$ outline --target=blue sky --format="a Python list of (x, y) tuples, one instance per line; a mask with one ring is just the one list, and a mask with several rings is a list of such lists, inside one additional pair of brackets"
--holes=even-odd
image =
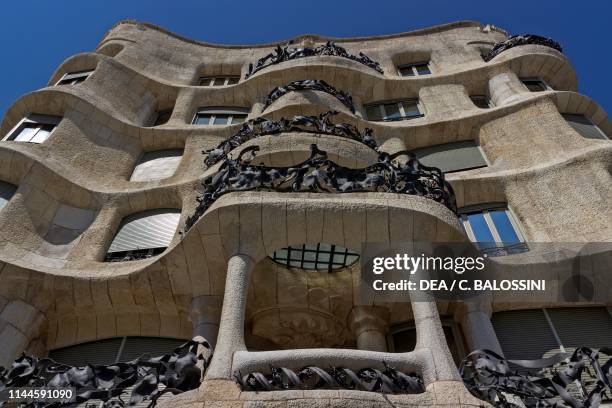
[(91, 0), (87, 1), (10, 0), (3, 2), (0, 20), (0, 36), (4, 50), (1, 72), (0, 116), (22, 95), (44, 86), (54, 71), (65, 58), (80, 52), (92, 51), (108, 29), (118, 20), (131, 19), (153, 23), (184, 36), (209, 42), (229, 44), (251, 44), (283, 40), (301, 34), (310, 33), (339, 37), (378, 35), (407, 31), (458, 20), (474, 20), (499, 26), (513, 34), (532, 33), (551, 37), (561, 43), (565, 53), (573, 63), (578, 75), (580, 92), (594, 98), (608, 113), (612, 107), (610, 72), (612, 57), (610, 50), (612, 2), (606, 0), (573, 2), (532, 0), (494, 1), (469, 0), (441, 1), (430, 0), (372, 1), (309, 0), (301, 2), (253, 0), (246, 1), (182, 0), (163, 1), (157, 0)]

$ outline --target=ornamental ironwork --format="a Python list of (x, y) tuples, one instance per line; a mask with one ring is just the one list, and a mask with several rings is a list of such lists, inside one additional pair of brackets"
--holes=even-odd
[(267, 67), (283, 62), (313, 56), (336, 56), (353, 60), (371, 68), (382, 74), (384, 73), (379, 63), (374, 61), (361, 52), (356, 56), (347, 52), (345, 48), (341, 47), (330, 41), (315, 48), (309, 47), (289, 48), (289, 44), (283, 47), (277, 45), (276, 49), (272, 52), (258, 60), (254, 67), (251, 63), (245, 77), (246, 80), (255, 73)]
[(321, 91), (329, 94), (336, 98), (348, 108), (353, 113), (355, 113), (355, 108), (352, 97), (349, 93), (339, 90), (322, 80), (315, 80), (310, 79), (304, 80), (294, 81), (284, 86), (280, 86), (271, 91), (265, 100), (263, 110), (267, 109), (273, 102), (290, 92), (310, 90), (315, 91)]
[[(441, 203), (456, 213), (456, 203), (454, 193), (449, 183), (445, 181), (444, 174), (440, 169), (422, 165), (410, 151), (403, 151), (393, 154), (379, 153), (378, 162), (368, 167), (355, 169), (342, 166), (328, 159), (327, 153), (312, 144), (310, 157), (302, 163), (288, 167), (271, 167), (260, 164), (250, 164), (260, 147), (253, 146), (243, 149), (235, 160), (227, 156), (217, 173), (203, 180), (204, 193), (197, 199), (198, 203), (194, 214), (187, 218), (185, 230), (189, 230), (195, 223), (215, 201), (225, 194), (233, 192), (258, 190), (263, 191), (292, 192), (340, 193), (367, 192), (384, 192), (400, 194), (419, 195)], [(393, 160), (400, 155), (406, 155), (409, 159), (403, 163)]]
[[(612, 357), (602, 364), (602, 355), (612, 356), (612, 348), (602, 348), (598, 350), (583, 347), (577, 349), (572, 353), (562, 353), (538, 360), (508, 360), (489, 350), (477, 350), (469, 354), (462, 362), (460, 370), (464, 383), (473, 395), (497, 407), (510, 408), (524, 406), (528, 408), (565, 407), (582, 408), (597, 407), (603, 399), (612, 397)], [(540, 370), (536, 375), (520, 373), (527, 370), (533, 371)], [(515, 404), (510, 396), (521, 400), (524, 405)]]
[(324, 134), (348, 138), (358, 141), (376, 150), (377, 146), (372, 134), (372, 129), (366, 127), (362, 133), (355, 125), (347, 123), (333, 124), (329, 118), (336, 115), (340, 112), (334, 111), (329, 111), (316, 116), (295, 116), (289, 119), (282, 118), (278, 121), (274, 121), (259, 117), (245, 122), (238, 132), (233, 136), (219, 144), (216, 148), (209, 150), (203, 152), (205, 156), (204, 164), (209, 167), (227, 157), (230, 151), (241, 145), (249, 140), (259, 137), (269, 135), (277, 135), (282, 133), (297, 132)]
[[(104, 407), (123, 407), (149, 401), (148, 407), (154, 407), (161, 396), (168, 393), (177, 394), (198, 388), (212, 355), (212, 347), (203, 337), (197, 337), (176, 348), (172, 353), (150, 358), (145, 355), (135, 360), (107, 365), (89, 365), (78, 367), (58, 363), (48, 358), (38, 358), (33, 356), (23, 355), (16, 360), (8, 371), (0, 366), (0, 390), (22, 387), (42, 387), (51, 389), (64, 388), (74, 388), (76, 397), (72, 398), (72, 403), (82, 403), (92, 400), (104, 401)], [(29, 408), (61, 406), (60, 402), (51, 404), (41, 401), (20, 405)], [(122, 396), (129, 393), (129, 401), (123, 401)], [(0, 401), (1, 408), (6, 402)]]
[(356, 372), (346, 368), (333, 367), (327, 370), (312, 365), (295, 372), (289, 368), (272, 366), (269, 374), (264, 374), (260, 372), (254, 372), (244, 375), (238, 374), (234, 377), (244, 391), (266, 391), (298, 389), (302, 390), (325, 389), (344, 389), (392, 394), (412, 394), (423, 393), (425, 390), (422, 378), (415, 373), (405, 374), (384, 363), (384, 371), (373, 368), (364, 368)]
[(526, 34), (524, 35), (518, 35), (510, 37), (508, 40), (502, 42), (496, 43), (489, 53), (483, 56), (483, 59), (487, 62), (491, 60), (498, 55), (503, 52), (514, 47), (524, 45), (540, 45), (550, 47), (562, 53), (562, 48), (559, 43), (549, 38), (531, 34)]

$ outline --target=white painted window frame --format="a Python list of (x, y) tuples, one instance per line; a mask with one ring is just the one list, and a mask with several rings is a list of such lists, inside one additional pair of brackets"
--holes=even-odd
[[(424, 111), (419, 99), (406, 99), (405, 100), (393, 101), (370, 104), (365, 107), (377, 107), (382, 118), (380, 121), (386, 122), (390, 122), (416, 119), (424, 116)], [(393, 103), (397, 104), (400, 114), (401, 118), (397, 120), (389, 120), (384, 107), (387, 104), (391, 104)], [(419, 111), (419, 115), (415, 116), (407, 117), (405, 111), (404, 107), (404, 103), (414, 103)], [(373, 119), (368, 118), (369, 121)]]
[(42, 118), (46, 115), (38, 115), (34, 114), (23, 118), (12, 128), (2, 140), (3, 141), (13, 141), (18, 136), (17, 133), (19, 133), (24, 129), (26, 124), (34, 123), (38, 129), (37, 134), (43, 126), (53, 125), (53, 129), (49, 133), (48, 137), (42, 142), (18, 141), (24, 143), (34, 143), (39, 144), (43, 143), (50, 138), (57, 128), (59, 124), (59, 120), (57, 123), (50, 121), (44, 122), (35, 120), (30, 116)]
[[(406, 64), (399, 65), (397, 68), (398, 75), (402, 77), (409, 77), (407, 76), (402, 74), (401, 69), (411, 68), (412, 72), (413, 72), (413, 76), (423, 76), (432, 75), (433, 73), (431, 66), (430, 61), (423, 61), (421, 62)], [(430, 72), (429, 74), (424, 74), (422, 75), (418, 73), (417, 66), (420, 66), (425, 64)]]
[[(79, 72), (66, 72), (55, 84), (55, 86), (74, 85), (79, 84), (77, 83), (83, 82), (96, 70), (94, 69), (90, 70), (87, 70)], [(79, 80), (75, 83), (60, 84), (67, 76), (71, 76), (71, 75), (75, 76), (71, 80)], [(85, 78), (81, 80), (80, 81), (81, 78)]]
[[(198, 86), (207, 87), (213, 87), (230, 86), (238, 84), (229, 84), (229, 81), (234, 78), (237, 78), (239, 82), (240, 77), (238, 76), (219, 76), (213, 77), (215, 76), (211, 77), (200, 77), (199, 79)], [(224, 80), (223, 85), (213, 86), (214, 82), (218, 79), (222, 79)], [(208, 85), (202, 82), (206, 80), (208, 80)]]
[[(236, 109), (228, 109), (224, 112), (223, 108), (201, 108), (197, 110), (192, 121), (192, 125), (209, 126), (227, 126), (235, 124), (234, 121), (234, 116), (240, 116), (244, 115), (244, 121), (239, 123), (244, 123), (247, 119), (248, 115), (248, 111), (240, 112)], [(214, 125), (214, 122), (217, 116), (218, 115), (229, 115), (228, 119), (228, 123), (224, 125)], [(207, 124), (196, 124), (199, 115), (209, 115), (209, 120)], [(208, 113), (207, 110), (211, 110)]]

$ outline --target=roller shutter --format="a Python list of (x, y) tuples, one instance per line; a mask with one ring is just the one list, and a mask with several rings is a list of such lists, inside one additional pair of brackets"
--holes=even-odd
[(171, 150), (163, 150), (144, 153), (135, 168), (129, 181), (150, 181), (166, 179), (174, 175), (183, 155), (183, 149), (173, 149)]
[(14, 194), (17, 189), (17, 187), (9, 183), (4, 182), (0, 180), (0, 209), (2, 209), (8, 202)]
[(157, 248), (166, 248), (173, 238), (177, 228), (180, 217), (180, 210), (176, 209), (158, 209), (132, 214), (124, 219), (107, 253), (130, 251), (142, 249)]
[(422, 164), (432, 167), (437, 167), (446, 173), (471, 169), (487, 166), (487, 163), (478, 146), (472, 141), (463, 141), (438, 145), (412, 150)]
[(130, 361), (136, 359), (144, 354), (148, 354), (153, 357), (171, 353), (175, 348), (185, 343), (186, 340), (166, 338), (142, 337), (128, 337), (125, 344), (119, 361)]
[(120, 349), (123, 338), (114, 338), (85, 343), (63, 348), (51, 350), (48, 357), (57, 362), (74, 366), (83, 366), (88, 364), (97, 365), (106, 365), (115, 363)]
[(599, 128), (595, 125), (587, 118), (583, 115), (574, 114), (570, 114), (564, 113), (562, 115), (569, 125), (581, 135), (585, 138), (592, 139), (608, 139)]
[(563, 346), (567, 348), (574, 348), (583, 346), (594, 348), (608, 347), (612, 346), (612, 317), (606, 308), (602, 307), (592, 307), (588, 308), (564, 308), (546, 309), (549, 315)]

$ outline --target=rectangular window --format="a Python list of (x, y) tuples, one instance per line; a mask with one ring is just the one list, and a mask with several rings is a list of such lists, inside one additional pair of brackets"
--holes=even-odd
[(47, 115), (31, 114), (20, 122), (2, 141), (13, 141), (35, 143), (42, 143), (49, 138), (52, 132), (57, 126), (61, 120), (61, 117)]
[(404, 77), (417, 76), (430, 75), (431, 71), (429, 68), (429, 62), (421, 62), (423, 63), (408, 64), (399, 66), (398, 69), (399, 75)]
[(481, 109), (488, 109), (492, 107), (491, 101), (485, 96), (483, 95), (477, 95), (475, 96), (470, 96), (470, 98), (476, 107), (480, 108)]
[(538, 78), (520, 78), (521, 82), (525, 85), (530, 92), (541, 92), (549, 90), (552, 90), (542, 79)]
[(592, 139), (608, 139), (601, 129), (591, 122), (588, 118), (583, 115), (563, 113), (561, 114), (568, 124), (578, 133), (585, 138)]
[(507, 207), (502, 204), (476, 210), (460, 210), (461, 218), (463, 226), (470, 240), (475, 243), (481, 251), (489, 256), (498, 256), (514, 254), (524, 252), (529, 250), (520, 231), (517, 222)]
[(471, 141), (464, 141), (441, 144), (413, 150), (413, 152), (421, 163), (426, 166), (439, 168), (445, 173), (461, 171), (484, 167), (488, 165), (480, 147), (475, 142)]
[(79, 83), (84, 82), (95, 70), (86, 70), (82, 71), (64, 74), (60, 80), (55, 85), (75, 85)]
[(417, 100), (406, 100), (404, 101), (393, 102), (381, 104), (375, 104), (366, 106), (366, 111), (367, 119), (371, 121), (391, 121), (406, 120), (424, 116), (421, 111)]
[(239, 76), (219, 76), (217, 77), (202, 77), (199, 79), (198, 86), (214, 87), (221, 86), (225, 86), (237, 84), (239, 80)]
[(243, 108), (229, 108), (217, 107), (215, 108), (200, 108), (196, 114), (192, 123), (198, 125), (233, 125), (243, 123), (247, 116), (248, 110)]

